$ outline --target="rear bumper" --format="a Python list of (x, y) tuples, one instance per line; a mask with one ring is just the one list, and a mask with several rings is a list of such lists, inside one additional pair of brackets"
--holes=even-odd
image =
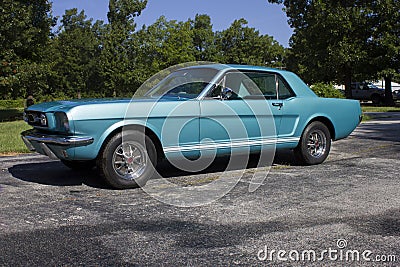
[(66, 149), (73, 147), (86, 146), (92, 144), (95, 140), (91, 137), (64, 136), (54, 135), (50, 135), (36, 132), (35, 130), (29, 130), (21, 133), (22, 139), (27, 147), (31, 151), (35, 151), (42, 154), (46, 155), (53, 159), (68, 158), (68, 154), (66, 153)]

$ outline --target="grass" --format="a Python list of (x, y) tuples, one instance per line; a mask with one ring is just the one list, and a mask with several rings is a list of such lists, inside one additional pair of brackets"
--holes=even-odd
[(20, 136), (20, 133), (23, 131), (32, 128), (23, 121), (15, 121), (13, 122), (4, 122), (0, 123), (0, 155), (2, 156), (9, 155), (13, 155), (23, 153), (28, 153), (31, 152), (27, 149)]
[(362, 111), (365, 112), (400, 112), (400, 107), (387, 107), (381, 106), (383, 107), (377, 106), (364, 106), (363, 104), (362, 109)]
[(366, 122), (367, 121), (372, 120), (372, 117), (369, 116), (364, 114), (362, 118), (362, 122)]

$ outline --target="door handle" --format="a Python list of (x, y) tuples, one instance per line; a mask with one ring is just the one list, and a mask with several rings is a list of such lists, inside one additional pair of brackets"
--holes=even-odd
[(272, 106), (277, 107), (282, 107), (283, 105), (283, 103), (272, 103)]

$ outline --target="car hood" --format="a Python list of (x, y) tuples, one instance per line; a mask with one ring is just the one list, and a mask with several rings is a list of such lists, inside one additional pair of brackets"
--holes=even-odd
[(129, 98), (113, 98), (91, 99), (82, 99), (66, 100), (49, 102), (45, 102), (30, 106), (27, 110), (30, 111), (49, 112), (53, 112), (62, 111), (66, 112), (76, 107), (80, 107), (91, 106), (98, 108), (100, 106), (123, 106), (127, 107), (131, 103), (142, 103), (155, 102), (178, 101), (184, 101), (175, 97), (166, 97), (164, 98), (137, 98), (133, 99)]
[(166, 97), (164, 98), (137, 98), (133, 99), (125, 98), (115, 99), (117, 98), (99, 99), (86, 99), (62, 101), (46, 102), (31, 106), (25, 110), (27, 111), (40, 112), (48, 113), (63, 112), (67, 113), (70, 119), (79, 120), (108, 119), (116, 119), (118, 120), (124, 118), (129, 114), (130, 118), (148, 116), (151, 112), (153, 115), (158, 112), (162, 115), (164, 111), (162, 108), (153, 110), (154, 104), (157, 102), (169, 102), (173, 105), (175, 105), (177, 101), (186, 101), (175, 97)]
[(66, 111), (72, 108), (79, 106), (95, 105), (102, 104), (125, 104), (129, 103), (132, 99), (121, 99), (110, 98), (108, 99), (84, 99), (66, 100), (47, 102), (45, 102), (30, 106), (27, 110), (45, 112)]

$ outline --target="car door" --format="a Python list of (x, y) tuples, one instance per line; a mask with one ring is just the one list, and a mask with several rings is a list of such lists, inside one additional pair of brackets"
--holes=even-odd
[(299, 140), (293, 139), (299, 120), (299, 107), (302, 107), (301, 100), (295, 97), (295, 95), (293, 91), (285, 80), (281, 76), (277, 75), (278, 102), (280, 106), (281, 111), (280, 116), (281, 116), (280, 121), (281, 121), (278, 133), (279, 143), (284, 144), (290, 142), (295, 142)]
[[(147, 118), (147, 123), (152, 126), (151, 129), (156, 129), (156, 133), (160, 136), (160, 140), (164, 149), (164, 153), (168, 159), (179, 158), (196, 158), (200, 154), (197, 148), (199, 141), (199, 127), (200, 107), (199, 100), (195, 98), (191, 99), (179, 96), (179, 94), (186, 95), (181, 89), (178, 94), (171, 94), (171, 96), (167, 95), (156, 102), (155, 103), (149, 102), (149, 106), (143, 110), (148, 113)], [(184, 84), (185, 88), (191, 84)], [(142, 110), (136, 112), (144, 112)]]
[(228, 153), (231, 151), (244, 152), (258, 150), (263, 146), (275, 143), (278, 134), (282, 116), (282, 100), (277, 99), (277, 82), (276, 75), (272, 73), (260, 72), (247, 72), (229, 71), (224, 76), (220, 82), (214, 87), (208, 96), (200, 101), (200, 146), (203, 153), (209, 150), (215, 150), (219, 153)]

